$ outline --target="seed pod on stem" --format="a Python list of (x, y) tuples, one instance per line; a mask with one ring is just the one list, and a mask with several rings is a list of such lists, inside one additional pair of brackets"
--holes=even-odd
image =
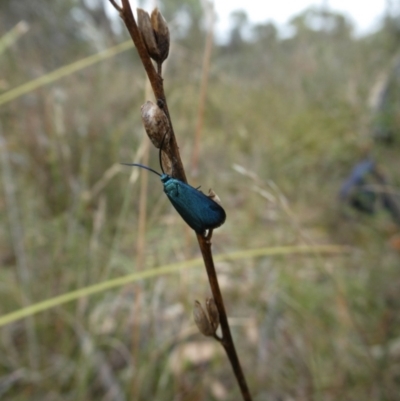
[(203, 335), (208, 336), (212, 336), (216, 333), (212, 326), (200, 302), (196, 300), (194, 305), (193, 314), (195, 322), (199, 330)]
[(168, 26), (166, 21), (158, 9), (159, 8), (155, 8), (152, 12), (151, 17), (151, 24), (154, 31), (155, 36), (158, 48), (160, 60), (161, 63), (168, 57), (170, 44), (170, 38)]
[(169, 53), (170, 39), (168, 26), (163, 16), (157, 8), (154, 9), (150, 17), (148, 13), (142, 9), (138, 7), (137, 12), (138, 26), (149, 55), (157, 64), (161, 65), (168, 56)]
[(137, 13), (138, 27), (146, 47), (149, 54), (151, 58), (155, 59), (159, 58), (159, 52), (156, 41), (149, 14), (144, 10), (140, 8), (137, 8)]
[(219, 324), (219, 313), (217, 307), (213, 298), (207, 298), (206, 301), (206, 307), (208, 314), (210, 323), (214, 332), (215, 333), (218, 328)]
[(148, 100), (141, 108), (141, 115), (144, 127), (149, 138), (156, 148), (162, 148), (161, 155), (161, 162), (165, 172), (170, 175), (172, 174), (172, 163), (169, 156), (170, 148), (169, 144), (170, 142), (170, 125), (167, 117), (162, 109), (156, 104)]
[(144, 127), (149, 138), (156, 148), (160, 149), (164, 136), (165, 136), (163, 149), (165, 149), (168, 142), (168, 134), (170, 130), (170, 126), (167, 117), (162, 109), (157, 105), (150, 101), (147, 102), (141, 106), (141, 115)]

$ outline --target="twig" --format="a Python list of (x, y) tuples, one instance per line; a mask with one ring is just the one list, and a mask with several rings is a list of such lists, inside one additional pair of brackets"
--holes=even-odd
[(232, 367), (240, 388), (244, 401), (252, 401), (245, 377), (243, 373), (239, 359), (237, 355), (230, 329), (221, 291), (220, 289), (212, 254), (211, 247), (211, 241), (197, 233), (197, 237), (204, 261), (213, 297), (219, 313), (219, 316), (222, 333), (222, 338), (215, 337), (223, 346), (231, 363)]
[[(150, 82), (155, 97), (158, 103), (163, 109), (169, 121), (170, 129), (168, 152), (169, 158), (172, 164), (172, 176), (184, 182), (187, 182), (175, 137), (164, 91), (160, 62), (157, 62), (157, 70), (155, 69), (137, 24), (134, 17), (128, 0), (121, 0), (122, 7), (118, 6), (114, 0), (110, 0), (111, 4), (119, 11), (121, 17), (124, 21), (127, 28), (135, 45)], [(244, 400), (248, 401), (252, 400), (236, 351), (230, 331), (228, 320), (213, 260), (211, 248), (211, 241), (212, 231), (210, 230), (207, 236), (196, 234), (208, 276), (211, 289), (216, 306), (218, 310), (222, 333), (222, 339), (215, 335), (214, 338), (221, 343), (225, 350), (230, 361)]]
[[(168, 108), (164, 91), (163, 80), (161, 76), (157, 72), (148, 53), (137, 25), (130, 6), (129, 0), (122, 0), (122, 8), (116, 8), (120, 13), (121, 18), (123, 19), (133, 41), (137, 50), (150, 82), (155, 98), (163, 103), (163, 108), (165, 113), (169, 120), (170, 126), (170, 140), (169, 144), (171, 154), (174, 156), (171, 160), (173, 165), (174, 177), (179, 179), (184, 182), (187, 182), (186, 176), (180, 156)], [(113, 6), (115, 3), (113, 0), (112, 2)]]

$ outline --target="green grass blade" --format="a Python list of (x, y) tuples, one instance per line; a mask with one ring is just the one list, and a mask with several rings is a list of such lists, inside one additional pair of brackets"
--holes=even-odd
[[(74, 300), (107, 290), (125, 285), (129, 283), (144, 279), (178, 272), (179, 270), (198, 266), (202, 265), (203, 261), (201, 258), (167, 265), (135, 273), (89, 286), (37, 303), (2, 316), (0, 316), (0, 327), (4, 326), (13, 322)], [(216, 262), (227, 260), (237, 260), (265, 256), (289, 255), (294, 254), (343, 254), (351, 250), (347, 247), (332, 245), (322, 245), (318, 246), (285, 246), (269, 248), (261, 248), (218, 255), (214, 258)]]

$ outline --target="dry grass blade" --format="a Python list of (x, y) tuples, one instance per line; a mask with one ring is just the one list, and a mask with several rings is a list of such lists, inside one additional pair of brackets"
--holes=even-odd
[(11, 47), (21, 36), (28, 32), (29, 28), (29, 25), (24, 21), (20, 21), (17, 25), (6, 34), (1, 37), (0, 40), (0, 57), (3, 52), (5, 52), (7, 48)]
[(43, 86), (54, 82), (64, 77), (72, 74), (94, 64), (128, 50), (132, 48), (132, 42), (127, 41), (99, 53), (62, 67), (52, 72), (10, 90), (0, 95), (0, 106)]
[[(158, 277), (163, 275), (176, 273), (183, 269), (193, 268), (202, 265), (204, 259), (198, 258), (179, 263), (171, 264), (131, 274), (114, 279), (109, 280), (87, 287), (82, 288), (41, 302), (37, 303), (0, 317), (0, 327), (66, 303), (104, 291), (123, 286), (130, 283), (145, 279)], [(220, 254), (215, 259), (216, 263), (226, 260), (230, 261), (265, 256), (272, 256), (302, 254), (320, 255), (327, 254), (344, 254), (350, 252), (351, 248), (334, 245), (323, 245), (319, 246), (294, 246), (270, 248), (262, 248), (236, 252), (227, 254)]]

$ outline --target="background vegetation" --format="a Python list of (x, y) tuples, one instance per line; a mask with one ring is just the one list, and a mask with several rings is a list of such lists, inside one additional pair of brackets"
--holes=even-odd
[[(378, 32), (364, 37), (355, 37), (351, 23), (342, 15), (313, 8), (293, 18), (294, 36), (282, 40), (273, 24), (250, 26), (244, 13), (236, 12), (228, 44), (214, 46), (211, 62), (198, 176), (189, 176), (197, 116), (205, 38), (203, 10), (198, 0), (164, 2), (160, 6), (171, 26), (172, 48), (165, 74), (168, 99), (178, 141), (191, 184), (214, 189), (221, 198), (228, 217), (225, 225), (215, 232), (213, 244), (215, 255), (266, 247), (332, 244), (347, 245), (350, 251), (332, 255), (315, 252), (300, 255), (289, 248), (283, 256), (262, 256), (219, 262), (217, 266), (239, 354), (255, 400), (400, 400), (400, 274), (395, 225), (384, 211), (366, 217), (349, 211), (338, 203), (338, 190), (354, 164), (370, 150), (397, 192), (400, 184), (399, 134), (389, 147), (371, 140), (373, 117), (368, 101), (377, 82), (390, 71), (399, 45), (398, 15), (388, 14)], [(165, 198), (158, 177), (148, 177), (146, 229), (144, 238), (138, 230), (139, 187), (138, 172), (119, 166), (120, 161), (140, 160), (145, 146), (139, 106), (146, 100), (144, 73), (132, 48), (73, 72), (68, 65), (128, 40), (121, 23), (108, 17), (100, 2), (95, 6), (79, 0), (2, 0), (0, 6), (0, 139), (1, 170), (0, 205), (0, 316), (69, 291), (142, 270), (199, 257), (194, 236)], [(191, 316), (194, 299), (204, 300), (209, 294), (205, 271), (200, 266), (171, 275), (161, 275), (71, 302), (0, 328), (0, 398), (11, 400), (237, 400), (239, 394), (225, 356), (214, 342), (198, 335)], [(65, 76), (50, 83), (8, 98), (14, 89), (66, 66)], [(152, 148), (148, 165), (158, 169), (158, 154)]]

